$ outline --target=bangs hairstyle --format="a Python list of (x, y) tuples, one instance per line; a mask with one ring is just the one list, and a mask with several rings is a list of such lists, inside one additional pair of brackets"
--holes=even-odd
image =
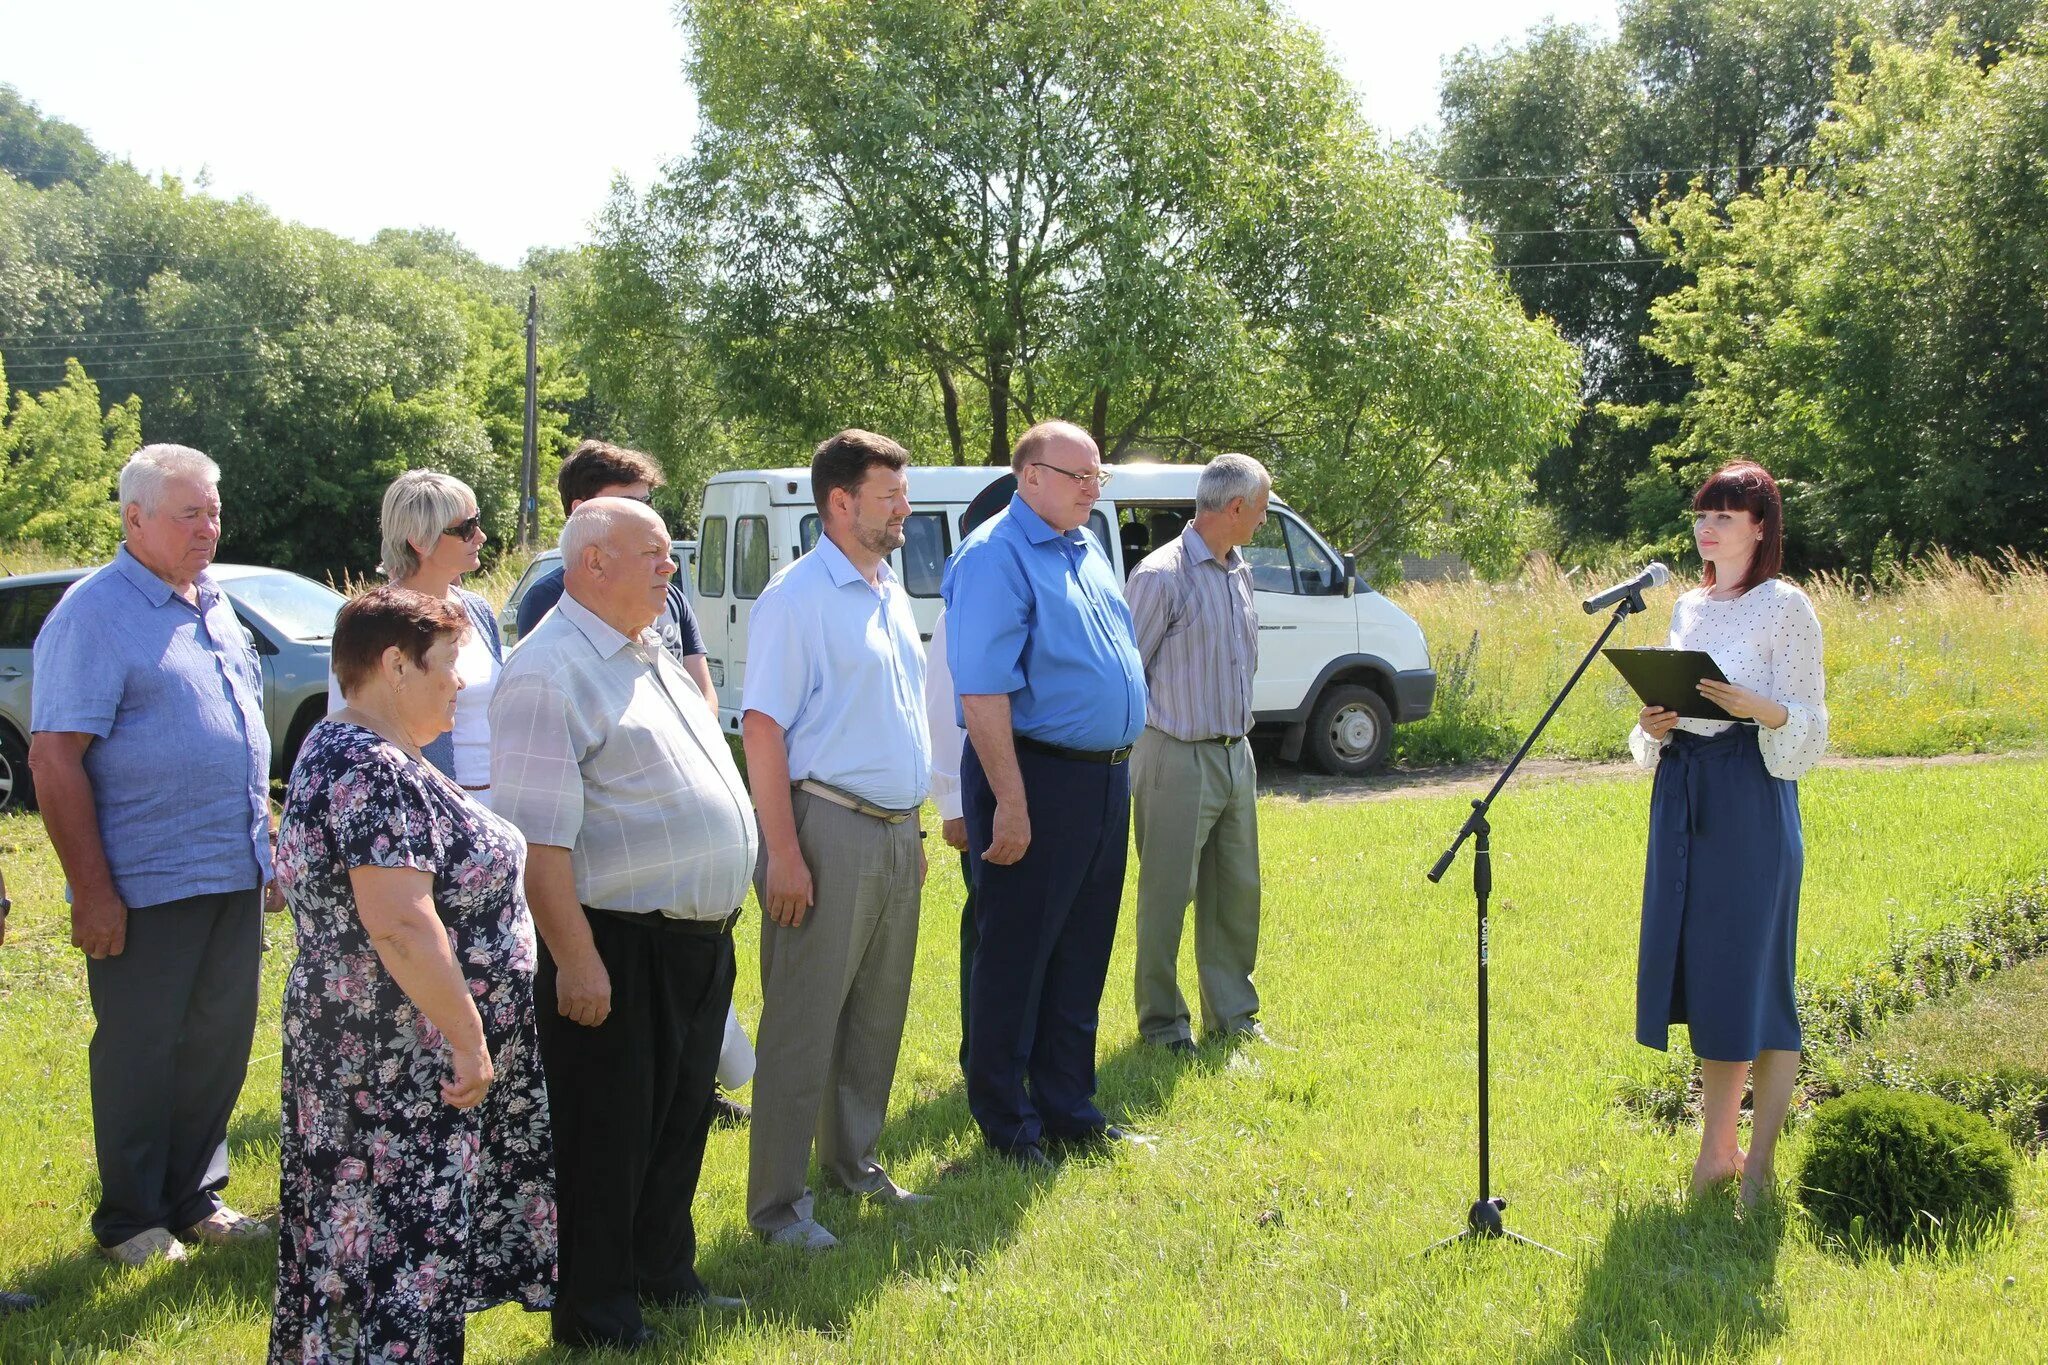
[(815, 505), (822, 516), (828, 511), (831, 491), (841, 489), (856, 497), (871, 468), (903, 471), (909, 464), (908, 452), (900, 444), (885, 436), (859, 429), (845, 429), (821, 442), (814, 449), (810, 471)]
[(386, 650), (397, 646), (415, 665), (423, 667), (426, 654), (436, 641), (446, 636), (459, 640), (470, 628), (466, 612), (452, 602), (400, 587), (384, 584), (346, 603), (337, 616), (331, 643), (331, 665), (345, 698), (350, 697), (376, 673)]
[[(1724, 466), (1703, 484), (1692, 501), (1693, 512), (1742, 510), (1750, 513), (1759, 524), (1762, 534), (1743, 580), (1734, 586), (1746, 591), (1779, 574), (1783, 560), (1783, 510), (1780, 489), (1771, 475), (1759, 464), (1749, 461), (1737, 461)], [(1704, 583), (1710, 588), (1717, 586), (1715, 566), (1710, 562), (1704, 566)]]

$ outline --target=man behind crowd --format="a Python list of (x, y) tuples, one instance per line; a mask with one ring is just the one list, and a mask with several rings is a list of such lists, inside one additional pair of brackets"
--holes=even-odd
[(764, 859), (756, 887), (766, 916), (761, 940), (762, 1008), (748, 1194), (749, 1222), (772, 1242), (823, 1252), (838, 1242), (815, 1218), (814, 1194), (805, 1185), (814, 1134), (826, 1176), (850, 1192), (900, 1204), (927, 1199), (898, 1187), (876, 1157), (907, 1010), (925, 868), (917, 814), (930, 784), (930, 745), (923, 705), (925, 663), (916, 619), (886, 556), (903, 544), (908, 505), (907, 451), (887, 437), (849, 429), (819, 444), (811, 462), (811, 484), (823, 526), (819, 542), (769, 583), (752, 609), (743, 725), (749, 775), (761, 828)]
[(1204, 1030), (1209, 1036), (1261, 1035), (1258, 994), (1251, 981), (1258, 941), (1261, 890), (1256, 821), (1256, 770), (1248, 742), (1259, 636), (1250, 565), (1238, 548), (1250, 542), (1266, 518), (1271, 482), (1263, 466), (1242, 454), (1223, 454), (1210, 461), (1198, 481), (1195, 518), (1138, 566), (1125, 583), (1148, 687), (1146, 725), (1132, 758), (1133, 824), (1139, 861), (1135, 988), (1139, 1032), (1147, 1042), (1184, 1055), (1194, 1052), (1189, 1009), (1176, 978), (1182, 926), (1191, 897), (1195, 905), (1195, 948)]
[[(653, 490), (665, 481), (657, 463), (642, 453), (595, 440), (585, 440), (562, 461), (557, 478), (558, 492), (565, 515), (572, 515), (584, 502), (597, 498), (622, 498), (649, 505)], [(700, 629), (683, 582), (672, 578), (655, 626), (664, 646), (691, 677), (715, 712), (717, 704)], [(563, 596), (566, 558), (563, 563), (536, 580), (519, 602), (516, 619), (518, 639), (524, 640)]]
[(222, 525), (218, 466), (198, 450), (154, 444), (134, 453), (118, 478), (124, 541), (114, 560), (78, 582), (50, 613), (35, 643), (31, 766), (47, 830), (69, 883), (74, 945), (84, 951), (96, 1028), (90, 1045), (90, 1084), (101, 1199), (91, 1223), (102, 1252), (125, 1265), (184, 1258), (183, 1242), (222, 1243), (270, 1235), (268, 1226), (228, 1208), (218, 1197), (228, 1180), (227, 1124), (244, 1079), (256, 1019), (265, 888), (271, 877), (270, 753), (255, 646), (210, 572)]
[(1012, 451), (1017, 490), (1008, 507), (966, 538), (944, 577), (950, 660), (968, 744), (962, 760), (961, 785), (974, 878), (978, 934), (969, 1007), (967, 1088), (970, 1108), (989, 1145), (1030, 1169), (1051, 1164), (1044, 1146), (1096, 1145), (1126, 1138), (1094, 1105), (1096, 1025), (1124, 880), (1129, 822), (1129, 747), (1144, 726), (1146, 694), (1130, 616), (1105, 551), (1083, 529), (1107, 476), (1092, 438), (1070, 422), (1046, 422), (1026, 430)]
[(518, 826), (529, 841), (526, 892), (543, 943), (534, 991), (558, 1170), (560, 1261), (552, 1330), (558, 1344), (632, 1348), (653, 1339), (641, 1303), (736, 1305), (708, 1294), (695, 1269), (696, 1241), (691, 1209), (711, 1120), (714, 1079), (734, 977), (733, 929), (758, 849), (748, 795), (712, 714), (652, 628), (666, 606), (673, 564), (667, 528), (639, 501), (598, 497), (571, 514), (562, 536), (565, 594), (508, 661), (490, 711), (495, 810)]

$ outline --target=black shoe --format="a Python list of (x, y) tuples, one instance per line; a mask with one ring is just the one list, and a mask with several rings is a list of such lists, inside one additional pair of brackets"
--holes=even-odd
[(11, 1313), (31, 1311), (42, 1306), (42, 1301), (33, 1295), (9, 1291), (0, 1291), (0, 1317)]
[(1047, 1171), (1055, 1169), (1055, 1164), (1049, 1157), (1043, 1147), (1037, 1144), (1024, 1144), (1019, 1146), (1006, 1149), (996, 1149), (1000, 1155), (1027, 1171)]
[(713, 1126), (742, 1126), (748, 1124), (751, 1118), (751, 1108), (734, 1100), (721, 1091), (714, 1094), (713, 1102)]
[(1047, 1136), (1046, 1145), (1063, 1155), (1082, 1155), (1109, 1151), (1127, 1143), (1147, 1141), (1113, 1124), (1107, 1124), (1102, 1127), (1077, 1136)]
[(1192, 1040), (1187, 1038), (1177, 1038), (1156, 1046), (1177, 1058), (1191, 1059), (1198, 1055), (1198, 1049)]
[(631, 1353), (653, 1344), (658, 1340), (658, 1333), (651, 1327), (643, 1324), (631, 1332), (623, 1335), (614, 1335), (557, 1328), (552, 1333), (555, 1345), (580, 1349), (600, 1349)]

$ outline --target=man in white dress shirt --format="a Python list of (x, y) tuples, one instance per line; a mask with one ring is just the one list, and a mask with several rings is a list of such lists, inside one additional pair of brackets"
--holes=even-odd
[(772, 579), (751, 611), (743, 736), (765, 854), (756, 883), (766, 919), (761, 937), (762, 1007), (750, 1148), (748, 1215), (754, 1228), (773, 1243), (824, 1252), (837, 1241), (818, 1221), (807, 1175), (814, 1133), (820, 1164), (832, 1183), (857, 1194), (902, 1204), (924, 1200), (895, 1184), (876, 1157), (907, 1009), (925, 864), (917, 815), (930, 784), (930, 745), (924, 707), (925, 658), (907, 596), (887, 563), (909, 515), (906, 451), (887, 437), (849, 429), (819, 444), (810, 477), (824, 532), (814, 548)]
[(565, 594), (506, 664), (490, 712), (495, 809), (522, 830), (530, 845), (524, 885), (543, 943), (534, 989), (557, 1159), (560, 1261), (552, 1330), (558, 1344), (631, 1348), (651, 1340), (641, 1302), (733, 1305), (708, 1294), (694, 1267), (696, 1242), (691, 1210), (712, 1114), (713, 1085), (734, 978), (733, 931), (759, 845), (752, 810), (725, 741), (696, 687), (654, 632), (674, 569), (667, 529), (651, 509), (624, 498), (596, 498), (579, 507), (564, 528)]

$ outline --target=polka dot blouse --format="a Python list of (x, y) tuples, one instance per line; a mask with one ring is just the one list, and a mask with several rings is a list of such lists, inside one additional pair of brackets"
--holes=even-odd
[[(1810, 601), (1799, 588), (1781, 579), (1770, 579), (1731, 601), (1712, 600), (1703, 586), (1681, 595), (1675, 604), (1667, 644), (1708, 653), (1729, 681), (1784, 705), (1789, 717), (1777, 730), (1758, 725), (1759, 746), (1769, 774), (1793, 782), (1815, 767), (1825, 750), (1828, 724), (1820, 626)], [(1630, 749), (1640, 766), (1654, 767), (1663, 746), (1636, 727), (1630, 735)], [(1676, 726), (1706, 736), (1728, 730), (1731, 722), (1681, 718)]]

